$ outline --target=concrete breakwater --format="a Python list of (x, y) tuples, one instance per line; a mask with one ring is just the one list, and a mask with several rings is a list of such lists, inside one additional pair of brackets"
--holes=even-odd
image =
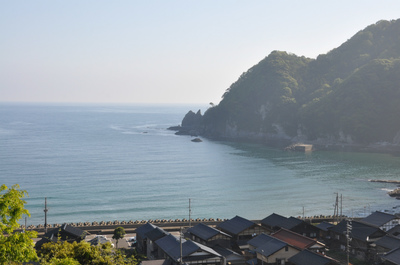
[[(147, 223), (152, 223), (162, 228), (167, 231), (178, 231), (180, 228), (192, 226), (202, 223), (211, 226), (215, 226), (229, 219), (199, 218), (196, 219), (177, 219), (173, 220), (159, 219), (152, 220), (118, 221), (103, 221), (68, 223), (70, 225), (81, 229), (87, 231), (92, 234), (100, 233), (107, 234), (112, 234), (115, 228), (121, 226), (128, 232), (134, 232), (139, 227)], [(319, 223), (324, 221), (328, 222), (332, 222), (338, 219), (339, 217), (319, 215), (318, 216), (300, 217), (296, 217), (299, 219), (303, 219), (307, 222), (312, 223)], [(37, 231), (39, 235), (44, 233), (45, 229), (43, 223), (38, 225), (30, 225), (27, 227), (21, 225), (19, 230), (32, 230)], [(60, 227), (63, 224), (47, 224), (47, 228), (48, 230)], [(251, 220), (259, 225), (262, 220)], [(341, 220), (347, 216), (341, 216)]]

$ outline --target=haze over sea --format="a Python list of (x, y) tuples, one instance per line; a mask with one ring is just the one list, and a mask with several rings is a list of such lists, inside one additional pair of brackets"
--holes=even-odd
[(387, 210), (397, 212), (400, 202), (388, 196), (387, 191), (397, 188), (393, 184), (371, 183), (367, 179), (387, 179), (400, 180), (400, 157), (384, 154), (315, 151), (311, 153), (289, 152), (260, 145), (213, 141), (205, 139), (200, 143), (191, 142), (190, 136), (176, 136), (168, 127), (178, 125), (188, 110), (205, 110), (207, 106), (179, 105), (111, 105), (0, 103), (0, 184), (12, 185), (17, 183), (29, 193), (26, 206), (32, 216), (27, 220), (28, 224), (44, 224), (44, 203), (47, 196), (48, 212), (48, 223), (165, 219), (189, 218), (189, 198), (191, 202), (192, 218), (231, 218), (237, 215), (250, 219), (261, 219), (275, 212), (287, 216), (301, 216), (304, 212), (306, 216), (333, 214), (336, 193), (343, 195), (343, 213), (350, 216), (363, 216), (374, 210)]

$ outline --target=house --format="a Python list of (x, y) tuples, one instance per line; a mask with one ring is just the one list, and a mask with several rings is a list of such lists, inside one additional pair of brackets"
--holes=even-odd
[(155, 244), (157, 244), (160, 252), (160, 257), (163, 256), (167, 260), (171, 262), (171, 264), (176, 265), (183, 263), (190, 265), (200, 264), (217, 265), (225, 265), (224, 258), (219, 253), (212, 249), (196, 242), (190, 241), (192, 240), (179, 239), (172, 235), (168, 235), (156, 241)]
[(266, 234), (262, 234), (248, 241), (249, 248), (249, 252), (255, 253), (257, 260), (257, 264), (285, 264), (289, 258), (300, 252), (300, 251), (287, 243), (271, 236)]
[(387, 234), (391, 235), (395, 237), (399, 237), (400, 239), (400, 225), (398, 225), (396, 226), (391, 229), (387, 231)]
[(241, 265), (245, 264), (245, 257), (242, 255), (230, 249), (222, 247), (218, 245), (216, 246), (214, 246), (213, 249), (214, 250), (222, 256), (225, 260), (226, 264), (233, 265)]
[(85, 239), (87, 234), (87, 232), (81, 229), (67, 224), (63, 224), (61, 227), (53, 229), (46, 233), (41, 240), (38, 241), (35, 246), (36, 249), (40, 249), (42, 245), (48, 242), (58, 242), (59, 240), (63, 242), (65, 241), (70, 242), (75, 242), (73, 241), (79, 242)]
[(273, 237), (279, 239), (300, 250), (302, 250), (306, 249), (311, 250), (315, 252), (320, 251), (325, 251), (325, 245), (315, 240), (296, 233), (286, 229), (282, 229), (277, 232), (270, 235)]
[(379, 263), (382, 262), (382, 257), (388, 253), (395, 249), (400, 248), (400, 238), (395, 237), (390, 235), (387, 235), (379, 239), (372, 244), (370, 245), (374, 248), (372, 249), (371, 250), (371, 254), (375, 255), (374, 259), (375, 263)]
[(247, 249), (247, 241), (253, 237), (260, 234), (264, 232), (268, 233), (267, 229), (257, 224), (252, 221), (246, 219), (239, 216), (236, 216), (233, 218), (225, 221), (221, 223), (216, 228), (232, 237), (232, 242), (240, 249)]
[(315, 226), (319, 229), (319, 235), (317, 237), (320, 239), (329, 240), (330, 238), (330, 234), (329, 230), (334, 226), (334, 224), (324, 221)]
[(297, 254), (292, 257), (288, 260), (290, 264), (297, 265), (337, 265), (341, 264), (338, 261), (324, 255), (307, 250), (303, 250)]
[(382, 258), (384, 262), (383, 264), (388, 265), (400, 265), (400, 248), (397, 248), (384, 255)]
[(156, 255), (158, 254), (157, 246), (154, 242), (163, 237), (169, 234), (169, 233), (165, 231), (162, 228), (156, 227), (152, 230), (148, 231), (145, 235), (146, 239), (147, 237), (146, 244), (146, 256), (150, 259), (155, 259), (159, 256)]
[(397, 248), (400, 248), (400, 238), (395, 237), (388, 235), (385, 236), (375, 241), (374, 245), (376, 250), (378, 254), (384, 254), (393, 250)]
[(371, 244), (378, 240), (381, 237), (385, 236), (385, 232), (378, 228), (379, 227), (369, 225), (365, 223), (357, 221), (353, 221), (349, 222), (347, 220), (343, 220), (338, 224), (330, 229), (333, 247), (337, 247), (344, 251), (346, 250), (347, 240), (347, 236), (346, 238), (347, 231), (350, 231), (349, 235), (351, 239), (350, 244), (350, 249), (353, 255), (360, 259), (367, 260), (371, 258), (369, 254), (371, 248)]
[(187, 241), (184, 239), (180, 239), (175, 236), (171, 234), (168, 235), (157, 240), (155, 243), (157, 246), (157, 252), (158, 250), (157, 257), (160, 259), (167, 259), (168, 257), (168, 255), (167, 254), (171, 251), (170, 250), (175, 248), (180, 247), (180, 243)]
[(370, 225), (376, 226), (380, 228), (383, 231), (387, 231), (391, 229), (400, 224), (400, 218), (394, 215), (387, 213), (377, 211), (362, 219), (361, 220), (361, 221)]
[(156, 226), (150, 223), (147, 223), (137, 228), (136, 231), (137, 248), (136, 248), (138, 252), (144, 255), (147, 255), (147, 238), (146, 233), (156, 228)]
[(261, 225), (271, 231), (277, 231), (282, 228), (298, 233), (311, 238), (316, 238), (319, 234), (319, 229), (316, 227), (300, 219), (293, 217), (288, 218), (274, 213), (269, 216), (265, 218), (261, 221)]
[(230, 246), (231, 239), (232, 237), (226, 233), (212, 227), (200, 223), (195, 226), (188, 229), (188, 234), (190, 238), (194, 241), (211, 247), (216, 246), (218, 245), (222, 247), (229, 248)]

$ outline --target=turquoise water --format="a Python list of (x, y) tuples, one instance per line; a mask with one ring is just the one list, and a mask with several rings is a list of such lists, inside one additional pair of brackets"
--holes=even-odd
[(304, 210), (306, 216), (333, 214), (336, 192), (343, 195), (343, 212), (348, 215), (362, 216), (371, 211), (380, 210), (396, 211), (400, 202), (388, 196), (387, 191), (396, 188), (393, 184), (371, 183), (367, 179), (389, 179), (400, 180), (400, 157), (382, 154), (328, 152), (299, 153), (288, 152), (259, 145), (211, 141), (206, 139), (199, 143), (190, 142), (190, 136), (177, 136), (167, 127), (179, 124), (189, 109), (196, 111), (203, 106), (117, 105), (79, 105), (11, 104), (1, 103), (0, 108), (0, 182), (10, 186), (16, 183), (29, 193), (26, 206), (31, 214), (27, 224), (44, 223), (44, 201), (47, 196), (48, 209), (48, 223), (97, 221), (165, 219), (188, 218), (190, 198), (193, 218), (231, 218), (238, 215), (251, 219), (263, 218), (275, 212), (287, 216), (301, 216)]

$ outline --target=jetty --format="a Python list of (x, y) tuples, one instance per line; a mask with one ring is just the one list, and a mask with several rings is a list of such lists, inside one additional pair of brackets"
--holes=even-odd
[(370, 182), (374, 182), (385, 183), (396, 184), (400, 184), (400, 181), (398, 180), (382, 180), (376, 179), (372, 179), (368, 181)]

